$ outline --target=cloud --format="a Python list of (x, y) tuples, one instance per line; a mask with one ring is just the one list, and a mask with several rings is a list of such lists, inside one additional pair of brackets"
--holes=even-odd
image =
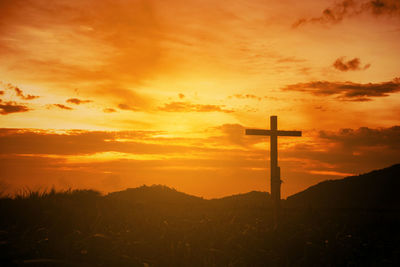
[[(108, 192), (116, 190), (112, 185), (103, 183), (108, 176), (117, 175), (120, 179), (119, 188), (135, 187), (145, 184), (166, 184), (188, 193), (209, 197), (214, 197), (224, 195), (230, 195), (238, 191), (243, 192), (252, 191), (258, 184), (265, 192), (265, 162), (244, 161), (225, 153), (223, 158), (217, 159), (194, 159), (188, 158), (165, 160), (140, 160), (116, 158), (108, 161), (78, 162), (71, 163), (62, 158), (58, 158), (23, 155), (8, 155), (0, 161), (0, 167), (5, 178), (4, 182), (9, 185), (7, 193), (13, 194), (18, 189), (29, 187), (35, 189), (39, 186), (43, 188), (54, 186), (58, 189), (71, 187), (76, 188), (89, 188)], [(254, 172), (249, 168), (254, 165), (263, 170)], [(251, 182), (247, 179), (242, 177), (251, 177)], [(227, 183), (231, 186), (226, 187)]]
[(107, 108), (103, 109), (103, 112), (107, 113), (111, 113), (116, 112), (116, 110), (112, 108)]
[[(268, 146), (263, 142), (268, 142), (268, 137), (262, 138), (244, 136), (244, 126), (237, 124), (225, 124), (209, 130), (215, 135), (196, 138), (162, 137), (166, 132), (148, 131), (107, 132), (103, 131), (67, 131), (63, 133), (57, 133), (41, 130), (15, 129), (0, 129), (1, 167), (5, 181), (15, 186), (26, 186), (39, 183), (43, 186), (58, 184), (54, 177), (64, 177), (70, 181), (70, 185), (97, 188), (98, 182), (111, 175), (121, 176), (121, 187), (133, 186), (128, 182), (147, 183), (159, 183), (167, 181), (170, 186), (177, 184), (182, 186), (193, 185), (192, 180), (188, 182), (187, 177), (195, 177), (199, 179), (199, 184), (209, 187), (216, 184), (235, 184), (236, 190), (249, 181), (245, 177), (251, 177), (253, 185), (257, 184), (264, 188), (267, 183), (266, 176), (268, 172)], [(400, 150), (400, 125), (391, 127), (374, 129), (365, 127), (357, 129), (344, 129), (337, 131), (325, 131), (306, 133), (307, 137), (302, 143), (290, 143), (281, 138), (279, 150), (280, 164), (284, 172), (282, 176), (285, 182), (284, 192), (294, 193), (329, 176), (335, 177), (352, 173), (359, 173), (387, 166), (398, 161)], [(100, 187), (107, 192), (112, 188)]]
[(218, 136), (213, 137), (209, 139), (212, 140), (218, 144), (231, 145), (235, 145), (248, 148), (252, 145), (265, 141), (265, 139), (263, 138), (253, 138), (245, 135), (245, 128), (243, 125), (237, 124), (224, 124), (222, 125), (214, 128), (220, 132)]
[(396, 78), (391, 81), (379, 83), (365, 83), (367, 84), (348, 82), (340, 82), (318, 81), (314, 81), (306, 83), (300, 83), (288, 85), (281, 90), (290, 91), (298, 91), (307, 93), (319, 96), (336, 95), (338, 99), (342, 100), (355, 101), (368, 101), (375, 97), (383, 97), (387, 96), (391, 93), (395, 93), (400, 91), (400, 78)]
[(68, 103), (75, 104), (77, 105), (82, 104), (94, 102), (91, 100), (81, 100), (77, 98), (71, 98), (65, 101)]
[(350, 128), (342, 129), (338, 132), (320, 131), (319, 133), (319, 137), (333, 142), (338, 143), (349, 149), (353, 148), (383, 146), (390, 149), (395, 149), (399, 150), (399, 157), (400, 155), (400, 126), (392, 126), (394, 127), (373, 129), (367, 127), (363, 127), (356, 129), (348, 129)]
[[(188, 144), (182, 144), (183, 139), (165, 138), (159, 137), (161, 132), (157, 131), (129, 131), (123, 132), (85, 131), (73, 130), (62, 133), (55, 133), (37, 130), (35, 131), (20, 129), (3, 129), (0, 129), (0, 145), (1, 149), (0, 154), (40, 154), (44, 155), (48, 154), (57, 155), (83, 155), (107, 152), (114, 152), (138, 154), (160, 154), (165, 156), (170, 154), (179, 153), (190, 153), (194, 151), (200, 152), (209, 151), (213, 151), (200, 146), (194, 147), (190, 146), (189, 140), (186, 140)], [(174, 141), (179, 141), (177, 145)]]
[[(204, 192), (210, 195), (209, 185), (237, 181), (242, 184), (243, 177), (259, 177), (262, 182), (266, 179), (263, 172), (252, 172), (252, 167), (265, 170), (265, 159), (259, 160), (255, 158), (259, 151), (251, 151), (251, 157), (246, 157), (247, 151), (237, 148), (233, 149), (224, 145), (215, 146), (213, 139), (203, 138), (194, 138), (160, 137), (160, 131), (104, 132), (72, 131), (61, 133), (36, 130), (18, 129), (0, 129), (0, 152), (2, 160), (0, 163), (3, 176), (7, 178), (6, 182), (11, 182), (13, 190), (23, 186), (41, 185), (39, 186), (58, 185), (57, 178), (62, 177), (64, 185), (76, 187), (97, 188), (104, 178), (112, 174), (121, 177), (121, 186), (126, 187), (136, 186), (136, 183), (167, 183), (171, 186), (188, 186), (187, 177), (198, 180), (201, 187), (206, 183)], [(108, 192), (112, 188), (103, 185), (100, 189)], [(228, 194), (218, 189), (216, 194)], [(253, 187), (254, 183), (246, 186)], [(242, 185), (241, 190), (246, 190)]]
[[(71, 81), (93, 81), (106, 83), (112, 81), (120, 81), (124, 84), (138, 84), (152, 77), (161, 68), (169, 64), (165, 61), (161, 62), (166, 50), (161, 42), (163, 37), (161, 24), (155, 11), (154, 2), (133, 0), (128, 2), (122, 0), (98, 2), (94, 0), (76, 1), (55, 1), (47, 4), (43, 1), (1, 0), (0, 5), (3, 15), (0, 24), (0, 44), (0, 50), (11, 51), (0, 56), (12, 56), (19, 70), (24, 70), (27, 77), (34, 79), (48, 79), (57, 84), (71, 84)], [(52, 38), (53, 42), (47, 42), (48, 38)], [(131, 36), (131, 32), (135, 32), (135, 37)], [(114, 94), (110, 89), (107, 94)]]
[[(7, 84), (5, 84), (5, 88), (9, 90), (15, 91), (16, 95), (20, 98), (24, 100), (30, 100), (34, 99), (39, 98), (39, 96), (31, 95), (32, 94), (27, 94), (25, 95), (23, 91), (20, 88), (9, 83)], [(5, 92), (1, 93), (4, 94), (4, 93)]]
[(377, 16), (385, 15), (394, 16), (400, 16), (400, 2), (397, 0), (372, 0), (370, 1), (364, 2), (362, 5), (362, 10), (365, 11), (369, 12), (374, 15)]
[(122, 110), (138, 111), (139, 109), (135, 107), (133, 107), (127, 104), (118, 104), (118, 108)]
[(0, 100), (0, 114), (3, 115), (7, 115), (11, 113), (15, 113), (26, 112), (30, 110), (27, 106), (18, 104), (12, 101), (4, 102)]
[(333, 67), (337, 69), (338, 70), (346, 72), (347, 71), (364, 70), (370, 67), (370, 64), (367, 64), (363, 66), (365, 67), (360, 67), (361, 63), (359, 58), (354, 58), (350, 60), (346, 61), (345, 62), (345, 57), (340, 57), (333, 63)]
[(277, 63), (302, 63), (307, 61), (304, 59), (302, 59), (294, 57), (283, 57), (276, 60)]
[(194, 104), (186, 102), (171, 102), (163, 105), (165, 106), (159, 107), (159, 110), (169, 112), (221, 112), (228, 113), (235, 112), (232, 110), (224, 109), (224, 105), (212, 105), (198, 104)]
[(52, 106), (57, 107), (61, 109), (68, 110), (73, 110), (73, 108), (66, 106), (62, 104), (53, 104), (49, 106)]
[(150, 109), (151, 105), (154, 100), (152, 96), (146, 95), (142, 93), (139, 93), (134, 90), (117, 83), (107, 83), (98, 87), (97, 88), (95, 94), (97, 97), (106, 96), (110, 100), (114, 102), (120, 103), (121, 107), (117, 107), (121, 109), (130, 110), (135, 109), (135, 111), (139, 110), (146, 110)]
[(327, 8), (323, 10), (322, 15), (318, 17), (306, 18), (302, 18), (296, 21), (291, 27), (295, 28), (308, 23), (315, 23), (328, 24), (326, 23), (334, 24), (340, 22), (344, 19), (345, 16), (349, 16), (351, 14), (355, 13), (356, 8), (357, 4), (352, 0), (344, 0), (344, 1), (337, 3), (336, 3), (331, 7)]
[(308, 18), (302, 18), (293, 23), (292, 27), (295, 28), (309, 23), (313, 24), (317, 23), (322, 24), (335, 24), (340, 22), (345, 18), (359, 15), (365, 13), (369, 14), (373, 16), (385, 16), (394, 17), (392, 16), (400, 17), (400, 2), (397, 0), (372, 0), (366, 1), (344, 0), (345, 1), (338, 2), (327, 8), (323, 10), (321, 16)]
[(179, 92), (178, 96), (181, 100), (182, 99), (186, 96), (184, 94), (180, 93)]
[(24, 100), (31, 100), (37, 98), (39, 98), (39, 96), (30, 95), (28, 94), (29, 95), (24, 95), (22, 90), (17, 87), (14, 87), (14, 89), (19, 97)]
[(261, 99), (263, 98), (252, 94), (236, 94), (232, 96), (229, 96), (229, 98), (245, 99), (255, 99), (259, 101), (263, 100)]
[(303, 170), (300, 172), (308, 172), (313, 175), (309, 177), (315, 177), (315, 175), (324, 175), (337, 176), (333, 172), (346, 174), (351, 173), (355, 174), (370, 171), (374, 169), (383, 168), (397, 163), (400, 155), (400, 126), (394, 126), (385, 128), (375, 128), (361, 127), (357, 129), (343, 129), (336, 131), (332, 131), (306, 132), (305, 135), (309, 137), (307, 141), (279, 150), (280, 159), (294, 159), (301, 164), (297, 166)]

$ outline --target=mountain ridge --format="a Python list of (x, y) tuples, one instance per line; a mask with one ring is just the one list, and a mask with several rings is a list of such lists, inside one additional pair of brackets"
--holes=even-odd
[(361, 208), (392, 209), (400, 209), (400, 201), (397, 195), (398, 189), (400, 186), (400, 164), (396, 164), (386, 168), (372, 171), (367, 173), (335, 180), (328, 180), (321, 182), (293, 195), (289, 196), (285, 201), (287, 206), (292, 207), (297, 207), (330, 208)]
[[(375, 208), (400, 209), (400, 201), (396, 196), (397, 188), (400, 188), (400, 164), (396, 164), (389, 167), (354, 176), (351, 176), (340, 179), (323, 181), (288, 197), (282, 201), (285, 207), (303, 207), (326, 208)], [(228, 203), (235, 206), (246, 206), (259, 205), (270, 206), (269, 192), (255, 191), (216, 198), (208, 199), (184, 193), (164, 185), (143, 185), (143, 186), (110, 193), (105, 196), (105, 198), (135, 201), (140, 202), (154, 202), (177, 203), (181, 201), (192, 203), (191, 204), (212, 202), (215, 203)], [(157, 194), (157, 198), (151, 197)]]

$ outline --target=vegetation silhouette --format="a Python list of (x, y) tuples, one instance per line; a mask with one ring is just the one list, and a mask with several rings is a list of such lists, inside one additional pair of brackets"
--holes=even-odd
[(296, 207), (302, 206), (316, 208), (329, 208), (352, 209), (364, 209), (369, 210), (373, 209), (382, 210), (400, 210), (400, 198), (397, 196), (400, 188), (400, 163), (389, 168), (361, 175), (349, 177), (338, 180), (330, 180), (322, 182), (287, 198), (287, 206)]
[(400, 260), (399, 230), (400, 216), (400, 203), (397, 195), (400, 170), (400, 164), (385, 169), (358, 176), (318, 184), (283, 201), (282, 223), (278, 231), (273, 231), (272, 202), (268, 193), (254, 192), (209, 200), (185, 194), (164, 186), (144, 186), (104, 195), (92, 190), (71, 190), (60, 192), (25, 192), (13, 198), (2, 197), (0, 203), (0, 266), (7, 266), (399, 266)]

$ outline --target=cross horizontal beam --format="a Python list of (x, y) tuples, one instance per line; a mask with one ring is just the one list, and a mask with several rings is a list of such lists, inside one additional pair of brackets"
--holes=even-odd
[(279, 136), (302, 136), (302, 132), (300, 131), (292, 131), (276, 130), (272, 130), (254, 129), (246, 129), (246, 135), (255, 135), (270, 136), (274, 135)]

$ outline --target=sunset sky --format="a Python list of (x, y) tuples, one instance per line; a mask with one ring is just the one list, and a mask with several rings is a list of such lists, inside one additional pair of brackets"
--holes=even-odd
[(269, 137), (244, 136), (244, 128), (269, 128), (269, 115), (278, 115), (278, 129), (303, 131), (303, 137), (279, 137), (279, 164), (282, 170), (282, 195), (286, 197), (318, 182), (366, 172), (400, 162), (400, 0), (335, 1), (327, 0), (236, 0), (228, 1), (194, 0), (141, 1), (129, 0), (0, 0), (0, 158), (0, 191), (11, 194), (22, 188), (39, 189), (94, 188), (104, 193), (147, 184), (163, 184), (184, 192), (207, 198), (218, 197), (255, 190), (269, 191)]

